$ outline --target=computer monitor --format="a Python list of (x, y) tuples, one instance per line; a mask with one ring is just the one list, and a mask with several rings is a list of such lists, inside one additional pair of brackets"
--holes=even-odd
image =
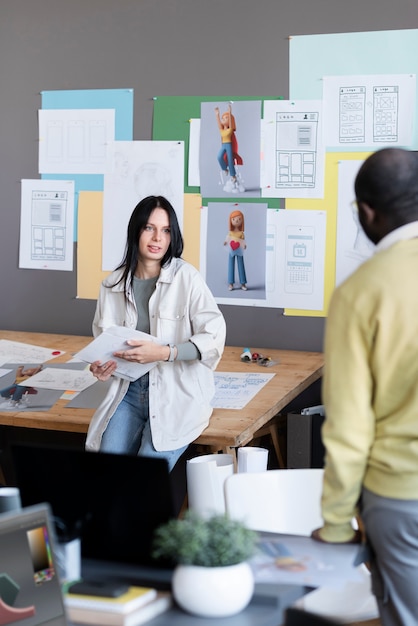
[(16, 482), (21, 494), (22, 505), (27, 506), (46, 501), (51, 507), (59, 539), (69, 539), (80, 535), (83, 558), (112, 562), (158, 567), (167, 565), (155, 561), (150, 553), (155, 528), (175, 516), (168, 463), (163, 459), (91, 452), (69, 448), (23, 444), (14, 444), (11, 449)]
[(25, 626), (66, 626), (67, 622), (60, 583), (54, 558), (54, 533), (49, 506), (43, 502), (43, 504), (0, 515), (0, 624), (25, 624)]

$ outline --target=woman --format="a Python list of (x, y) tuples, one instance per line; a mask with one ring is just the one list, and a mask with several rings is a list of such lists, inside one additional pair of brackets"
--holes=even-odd
[(219, 107), (215, 107), (215, 112), (217, 123), (221, 138), (221, 147), (217, 155), (217, 159), (222, 171), (230, 176), (223, 188), (224, 191), (236, 193), (246, 191), (242, 183), (238, 183), (235, 165), (242, 165), (243, 161), (238, 152), (238, 146), (235, 134), (236, 128), (235, 118), (232, 113), (232, 108), (230, 103), (227, 111), (220, 116)]
[[(126, 349), (113, 353), (117, 357), (142, 364), (157, 362), (148, 374), (131, 383), (116, 377), (112, 380), (108, 393), (93, 417), (88, 431), (86, 449), (108, 452), (162, 457), (167, 459), (170, 470), (187, 447), (207, 427), (212, 410), (210, 403), (214, 393), (213, 371), (221, 358), (225, 341), (225, 322), (209, 289), (198, 271), (191, 265), (180, 258), (183, 250), (183, 241), (174, 208), (163, 196), (149, 196), (140, 201), (134, 210), (129, 221), (125, 254), (121, 265), (102, 283), (93, 324), (93, 334), (96, 336), (110, 326), (127, 326), (153, 335), (159, 341), (128, 340)], [(100, 381), (108, 380), (116, 370), (116, 361), (110, 360), (102, 364), (99, 360), (91, 364), (91, 371)]]

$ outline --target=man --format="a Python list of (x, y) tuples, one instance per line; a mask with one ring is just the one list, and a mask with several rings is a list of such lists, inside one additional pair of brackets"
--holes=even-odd
[(323, 394), (326, 416), (322, 434), (326, 450), (326, 459), (322, 503), (324, 526), (313, 533), (313, 537), (321, 541), (339, 543), (359, 541), (359, 534), (351, 526), (358, 502), (371, 550), (372, 581), (383, 626), (418, 626), (418, 269), (418, 153), (400, 149), (383, 149), (372, 154), (361, 166), (355, 181), (355, 191), (360, 223), (367, 237), (377, 246), (374, 256), (359, 267), (333, 294), (325, 333), (325, 364)]

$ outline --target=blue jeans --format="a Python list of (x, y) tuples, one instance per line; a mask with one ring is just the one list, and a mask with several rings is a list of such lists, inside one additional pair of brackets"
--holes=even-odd
[[(232, 177), (236, 177), (236, 172), (234, 162), (232, 147), (232, 143), (222, 143), (221, 147), (218, 154), (218, 161), (220, 166), (223, 171), (227, 171), (229, 167), (229, 172)], [(225, 163), (224, 156), (225, 152), (227, 156), (228, 165)]]
[(242, 249), (240, 248), (235, 251), (231, 250), (229, 254), (228, 271), (228, 283), (232, 285), (235, 281), (235, 259), (237, 260), (238, 272), (239, 276), (239, 280), (241, 284), (246, 284), (247, 281), (245, 269)]
[(112, 416), (102, 437), (100, 451), (113, 453), (163, 458), (168, 461), (170, 472), (173, 468), (178, 459), (188, 446), (168, 451), (156, 451), (152, 443), (149, 415), (149, 375), (146, 374), (137, 380), (130, 383), (127, 393)]
[(28, 391), (28, 387), (22, 386), (16, 385), (18, 384), (14, 384), (0, 391), (0, 395), (5, 398), (9, 398), (14, 401), (19, 402), (22, 398), (24, 394)]

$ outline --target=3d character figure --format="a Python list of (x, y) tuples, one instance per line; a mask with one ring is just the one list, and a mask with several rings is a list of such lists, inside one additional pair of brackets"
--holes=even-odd
[(16, 369), (15, 382), (4, 389), (0, 390), (0, 396), (9, 400), (11, 405), (19, 405), (20, 402), (25, 394), (36, 394), (37, 392), (34, 388), (18, 384), (42, 370), (42, 365), (36, 367), (24, 369), (23, 364)]
[(237, 193), (238, 191), (243, 192), (245, 189), (241, 182), (238, 181), (237, 176), (236, 165), (242, 165), (243, 161), (238, 152), (238, 146), (235, 134), (236, 128), (235, 118), (232, 114), (232, 109), (231, 104), (228, 104), (228, 111), (224, 112), (221, 117), (218, 106), (214, 109), (221, 137), (221, 147), (218, 153), (218, 162), (221, 168), (229, 177), (224, 185), (223, 190), (228, 192)]
[(229, 290), (232, 291), (234, 287), (235, 279), (235, 260), (238, 267), (239, 280), (242, 290), (247, 291), (247, 282), (244, 261), (244, 251), (246, 247), (244, 231), (244, 216), (242, 212), (238, 210), (235, 210), (230, 213), (229, 220), (229, 231), (224, 243), (225, 246), (229, 246), (228, 275)]

